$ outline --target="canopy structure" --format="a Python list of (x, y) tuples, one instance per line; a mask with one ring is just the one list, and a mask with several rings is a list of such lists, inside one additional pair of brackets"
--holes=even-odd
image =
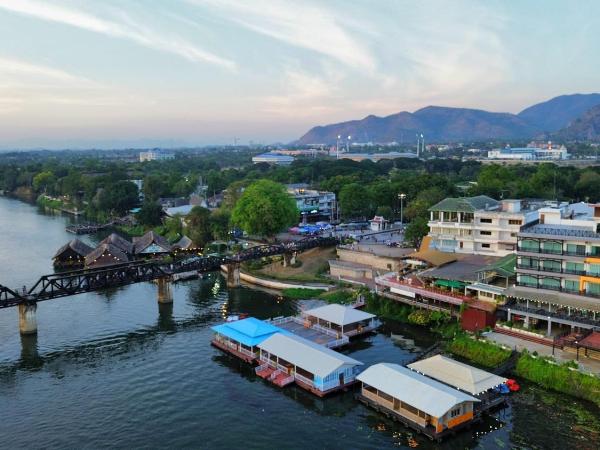
[(337, 370), (344, 367), (352, 367), (364, 364), (363, 363), (341, 354), (323, 346), (294, 335), (288, 335), (277, 333), (271, 336), (258, 345), (261, 350), (286, 361), (317, 376), (325, 377)]
[(345, 306), (338, 304), (329, 304), (324, 306), (304, 311), (301, 316), (310, 316), (341, 326), (349, 325), (350, 324), (372, 319), (376, 317), (375, 315), (358, 310), (354, 308)]
[(479, 402), (479, 400), (473, 397), (432, 379), (419, 374), (400, 365), (389, 363), (380, 363), (372, 366), (357, 376), (358, 380), (370, 386), (418, 409), (434, 417), (442, 417), (450, 410), (464, 402)]
[(287, 333), (287, 331), (255, 318), (251, 317), (248, 318), (226, 323), (212, 327), (213, 331), (250, 347), (257, 345), (276, 333)]
[(436, 280), (434, 284), (437, 286), (447, 287), (452, 288), (463, 289), (466, 285), (466, 284), (460, 281), (453, 280), (449, 280), (439, 279), (441, 280)]
[(505, 383), (507, 379), (449, 358), (441, 355), (437, 355), (432, 357), (409, 364), (408, 367), (413, 370), (473, 395), (478, 395), (501, 384)]

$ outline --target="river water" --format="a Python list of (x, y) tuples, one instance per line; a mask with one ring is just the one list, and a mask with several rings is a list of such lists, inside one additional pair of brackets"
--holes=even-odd
[[(351, 392), (321, 400), (294, 386), (280, 390), (255, 377), (251, 368), (210, 346), (210, 327), (230, 314), (245, 312), (260, 318), (294, 314), (302, 305), (250, 288), (227, 289), (220, 274), (212, 274), (206, 279), (175, 284), (173, 306), (157, 304), (155, 285), (148, 283), (40, 303), (38, 307), (38, 337), (20, 338), (16, 308), (0, 310), (0, 448), (202, 448), (213, 449), (406, 448), (413, 433), (355, 402)], [(549, 449), (600, 448), (600, 411), (594, 406), (523, 383), (523, 391), (512, 398), (512, 404), (473, 428), (443, 443), (440, 448), (530, 448)], [(52, 272), (51, 257), (59, 247), (73, 237), (64, 231), (68, 217), (42, 214), (36, 207), (0, 196), (0, 283), (12, 287), (30, 286), (41, 275)], [(345, 352), (368, 365), (382, 361), (404, 363), (418, 351), (432, 344), (436, 338), (425, 330), (387, 322), (379, 334), (353, 343)], [(419, 435), (415, 436), (420, 448), (439, 448)]]

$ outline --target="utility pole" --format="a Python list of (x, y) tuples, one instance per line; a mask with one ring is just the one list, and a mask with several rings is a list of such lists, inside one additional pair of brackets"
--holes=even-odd
[(403, 226), (403, 202), (407, 195), (404, 193), (397, 194), (400, 201), (400, 211), (401, 219), (400, 217), (401, 226)]

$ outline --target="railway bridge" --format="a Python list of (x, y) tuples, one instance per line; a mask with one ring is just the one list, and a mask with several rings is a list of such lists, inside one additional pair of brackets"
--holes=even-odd
[(140, 260), (93, 269), (83, 269), (44, 275), (30, 288), (12, 289), (0, 284), (0, 308), (19, 307), (19, 325), (21, 334), (37, 334), (37, 302), (65, 297), (143, 282), (157, 281), (159, 303), (173, 303), (170, 284), (174, 275), (189, 272), (206, 273), (220, 270), (223, 265), (227, 267), (227, 281), (230, 288), (239, 284), (239, 270), (242, 262), (269, 256), (284, 255), (284, 260), (288, 261), (296, 254), (311, 248), (333, 246), (339, 242), (336, 237), (311, 237), (295, 241), (255, 246), (229, 256), (192, 256), (173, 261), (157, 260), (148, 261)]

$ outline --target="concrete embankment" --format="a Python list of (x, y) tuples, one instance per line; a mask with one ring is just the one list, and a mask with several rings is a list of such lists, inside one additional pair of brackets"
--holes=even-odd
[[(240, 272), (240, 280), (247, 283), (271, 289), (278, 290), (293, 288), (318, 289), (326, 291), (330, 290), (331, 286), (320, 284), (299, 284), (279, 281), (256, 277), (247, 273)], [(227, 271), (227, 266), (221, 266), (221, 270), (226, 273)]]

